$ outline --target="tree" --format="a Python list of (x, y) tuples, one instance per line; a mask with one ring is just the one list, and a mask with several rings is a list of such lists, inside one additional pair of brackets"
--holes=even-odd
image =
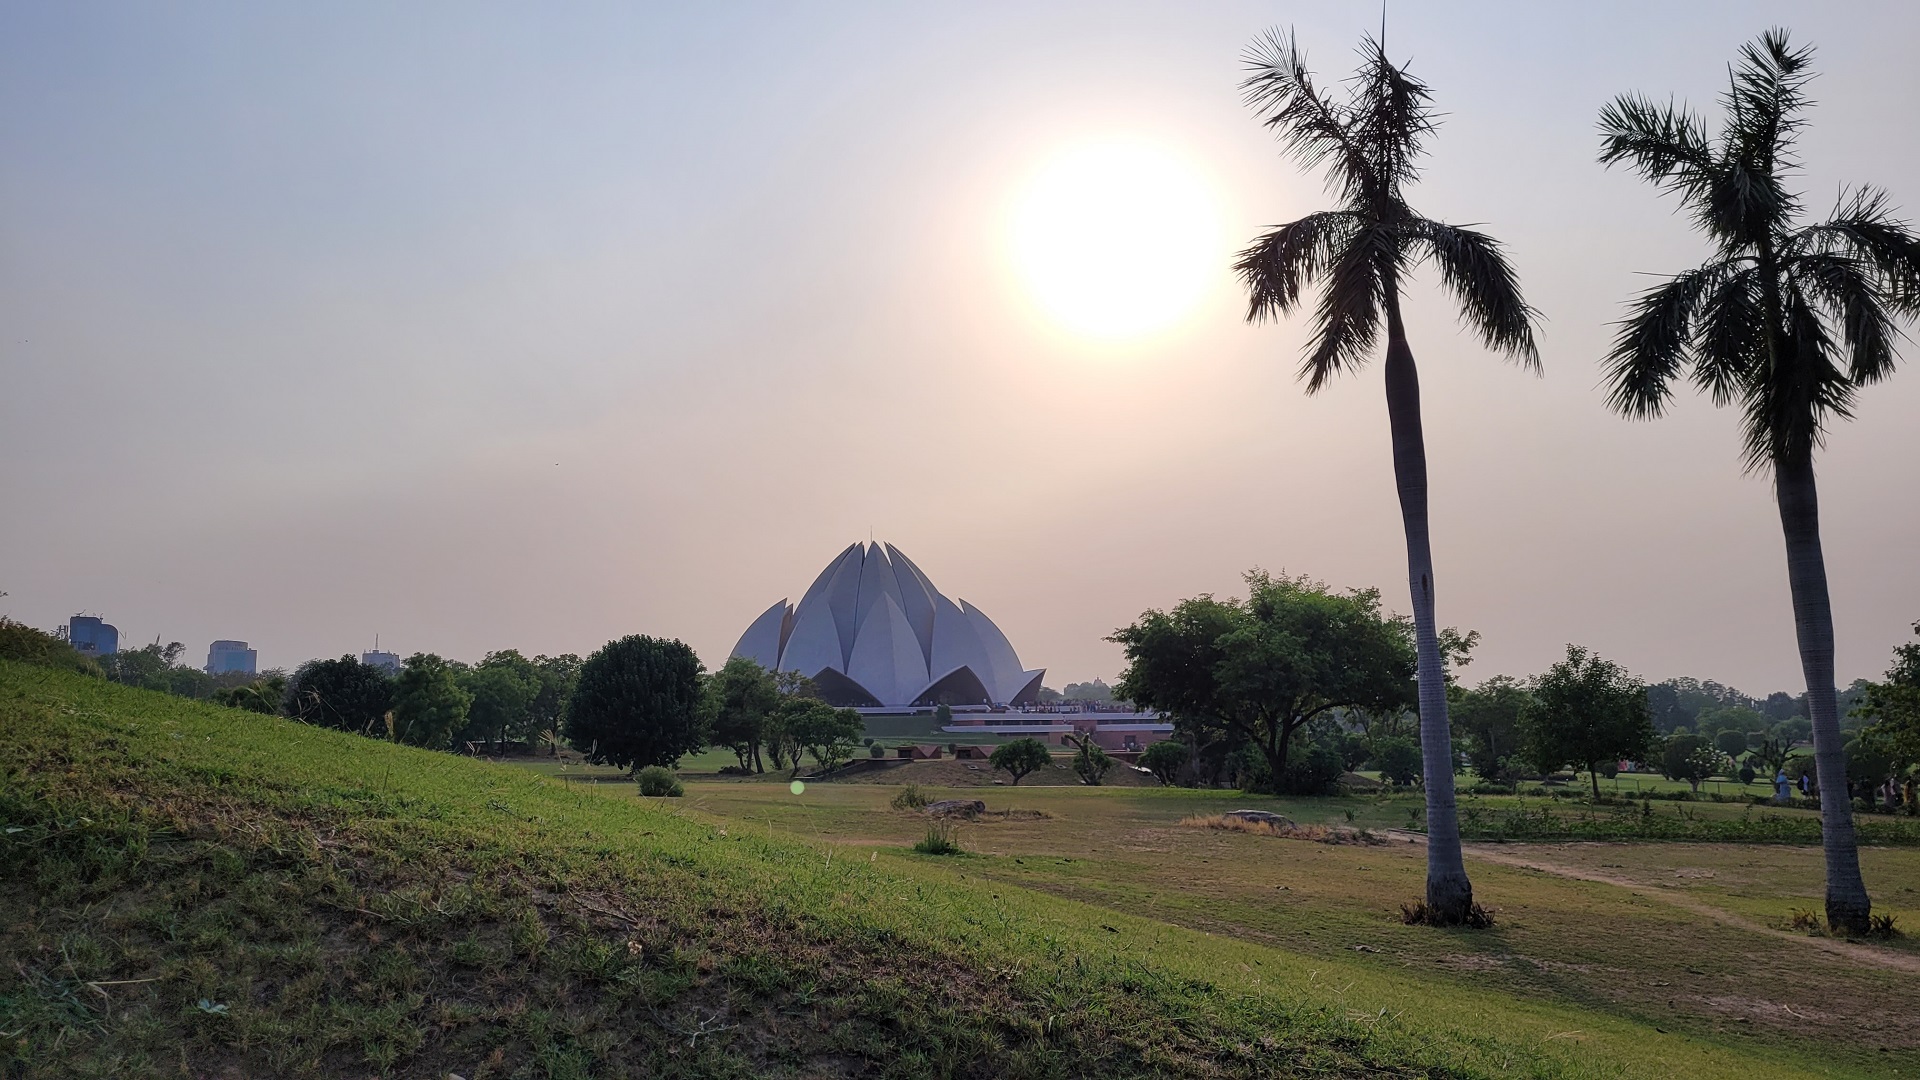
[(1005, 743), (996, 748), (989, 757), (989, 765), (995, 770), (1008, 772), (1015, 786), (1027, 775), (1050, 764), (1052, 756), (1046, 745), (1036, 738), (1020, 738)]
[(1863, 187), (1841, 198), (1828, 222), (1801, 225), (1801, 197), (1787, 187), (1798, 166), (1794, 144), (1804, 120), (1812, 49), (1791, 47), (1785, 30), (1772, 30), (1744, 48), (1722, 100), (1729, 115), (1719, 138), (1710, 142), (1702, 120), (1681, 106), (1631, 94), (1618, 98), (1602, 112), (1603, 164), (1625, 163), (1681, 201), (1715, 250), (1712, 259), (1640, 295), (1609, 356), (1610, 406), (1631, 418), (1662, 415), (1683, 370), (1720, 405), (1741, 406), (1746, 464), (1752, 472), (1772, 474), (1785, 543), (1788, 575), (1821, 791), (1829, 924), (1853, 934), (1869, 930), (1871, 903), (1859, 867), (1835, 690), (1833, 623), (1821, 539), (1813, 458), (1830, 420), (1848, 418), (1858, 390), (1893, 373), (1899, 318), (1920, 312), (1920, 246), (1879, 190)]
[(506, 742), (531, 740), (539, 728), (532, 714), (532, 707), (542, 688), (542, 677), (536, 664), (515, 650), (488, 653), (479, 665), (459, 672), (458, 683), (472, 698), (467, 724), (458, 738), (468, 742), (491, 741), (503, 752)]
[(1111, 757), (1093, 741), (1091, 735), (1083, 735), (1078, 737), (1066, 736), (1077, 748), (1072, 760), (1072, 768), (1084, 783), (1091, 786), (1099, 786), (1113, 763)]
[(1667, 737), (1662, 748), (1661, 771), (1668, 779), (1688, 781), (1696, 794), (1701, 782), (1720, 772), (1724, 759), (1702, 736), (1682, 734)]
[[(545, 740), (548, 733), (557, 732), (563, 724), (565, 708), (579, 677), (583, 661), (577, 655), (569, 653), (551, 657), (543, 655), (536, 656), (533, 661), (539, 680), (539, 689), (528, 708), (529, 718), (534, 732)], [(557, 750), (557, 741), (551, 745)]]
[[(1895, 647), (1895, 663), (1886, 673), (1883, 681), (1868, 684), (1856, 712), (1870, 724), (1861, 733), (1860, 738), (1883, 746), (1891, 763), (1904, 767), (1920, 761), (1920, 642), (1912, 642)], [(1914, 634), (1920, 635), (1920, 621), (1913, 626)]]
[(1417, 161), (1436, 122), (1427, 87), (1388, 60), (1382, 43), (1368, 37), (1362, 44), (1363, 63), (1343, 103), (1319, 89), (1292, 37), (1270, 32), (1246, 57), (1251, 73), (1242, 85), (1246, 99), (1304, 168), (1328, 167), (1328, 184), (1342, 205), (1275, 228), (1242, 252), (1235, 266), (1250, 293), (1248, 321), (1282, 317), (1299, 308), (1305, 287), (1323, 285), (1314, 317), (1315, 332), (1300, 371), (1312, 395), (1339, 373), (1360, 367), (1378, 346), (1383, 320), (1386, 334), (1385, 383), (1396, 483), (1405, 531), (1418, 667), (1418, 696), (1428, 821), (1428, 909), (1441, 925), (1462, 923), (1472, 910), (1472, 891), (1460, 852), (1443, 658), (1438, 629), (1429, 528), (1427, 471), (1417, 371), (1400, 312), (1401, 282), (1419, 261), (1432, 260), (1465, 319), (1486, 346), (1538, 370), (1530, 309), (1497, 241), (1485, 234), (1422, 217), (1407, 202), (1402, 188), (1417, 178)]
[(309, 724), (367, 735), (384, 734), (385, 715), (393, 708), (394, 682), (382, 670), (363, 663), (350, 655), (344, 655), (337, 660), (311, 660), (296, 670), (287, 693), (285, 711), (289, 717)]
[(1284, 776), (1291, 739), (1303, 725), (1334, 710), (1399, 711), (1413, 700), (1414, 648), (1406, 621), (1381, 614), (1377, 589), (1335, 592), (1307, 577), (1272, 576), (1256, 569), (1245, 576), (1250, 591), (1245, 601), (1202, 596), (1182, 602), (1169, 612), (1151, 610), (1107, 639), (1122, 645), (1128, 665), (1114, 689), (1124, 699), (1171, 714), (1177, 731), (1224, 729), (1263, 754), (1271, 777)]
[(1068, 683), (1062, 691), (1063, 698), (1070, 700), (1104, 703), (1113, 702), (1112, 689), (1101, 679), (1097, 677), (1086, 683)]
[(397, 741), (411, 745), (439, 749), (447, 746), (453, 734), (466, 724), (474, 696), (461, 687), (454, 667), (438, 655), (417, 653), (407, 658), (394, 685), (392, 737)]
[(1749, 752), (1749, 759), (1767, 782), (1771, 783), (1784, 769), (1786, 763), (1791, 754), (1790, 745), (1784, 740), (1777, 738), (1766, 738)]
[(1571, 762), (1585, 766), (1589, 772), (1595, 800), (1599, 798), (1598, 776), (1602, 763), (1645, 757), (1655, 740), (1645, 686), (1618, 664), (1603, 659), (1584, 648), (1569, 644), (1565, 657), (1536, 679), (1532, 691), (1533, 705), (1523, 713), (1523, 733), (1528, 755), (1544, 773)]
[(731, 657), (705, 681), (703, 696), (703, 714), (709, 738), (733, 750), (741, 768), (764, 773), (760, 752), (770, 719), (781, 704), (780, 686), (772, 674), (749, 657)]
[[(857, 711), (847, 708), (835, 708), (818, 699), (794, 697), (781, 703), (782, 727), (794, 745), (805, 750), (814, 760), (820, 772), (829, 772), (851, 759), (854, 749), (864, 732), (864, 723)], [(801, 761), (797, 751), (792, 754), (795, 775)]]
[(1451, 702), (1451, 718), (1472, 770), (1483, 779), (1497, 783), (1510, 783), (1517, 779), (1521, 758), (1525, 713), (1533, 704), (1533, 696), (1525, 686), (1510, 677), (1496, 675), (1472, 689), (1458, 691)]
[(1746, 754), (1748, 747), (1748, 738), (1744, 731), (1728, 728), (1720, 731), (1714, 738), (1714, 745), (1722, 753), (1731, 758), (1738, 758)]
[(702, 666), (692, 649), (680, 641), (633, 634), (606, 644), (586, 660), (566, 710), (565, 731), (569, 743), (595, 763), (606, 763), (631, 770), (650, 765), (674, 766), (682, 755), (699, 750), (706, 742), (699, 715)]
[(1413, 783), (1420, 773), (1421, 763), (1420, 749), (1413, 740), (1405, 738), (1388, 738), (1379, 740), (1375, 746), (1372, 760), (1381, 774), (1381, 778), (1391, 784), (1404, 785)]

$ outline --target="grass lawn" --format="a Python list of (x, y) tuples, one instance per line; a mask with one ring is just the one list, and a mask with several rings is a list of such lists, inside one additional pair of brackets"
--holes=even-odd
[[(1441, 932), (1400, 926), (1389, 910), (1419, 892), (1418, 844), (1343, 847), (1181, 828), (1179, 817), (1248, 801), (1239, 795), (1135, 789), (993, 788), (990, 803), (1043, 812), (963, 829), (970, 856), (931, 859), (907, 851), (925, 820), (887, 807), (889, 786), (694, 782), (684, 800), (641, 800), (627, 783), (560, 784), (534, 770), (406, 748), (36, 668), (0, 663), (0, 1034), (0, 1071), (15, 1076), (816, 1076), (1752, 1077), (1914, 1075), (1911, 973), (1717, 920), (1635, 889), (1476, 859), (1476, 883), (1502, 916), (1494, 932)], [(1913, 850), (1868, 851), (1868, 874), (1882, 895), (1916, 881)], [(1783, 896), (1805, 892), (1806, 862), (1788, 871)], [(1797, 1031), (1770, 1018), (1776, 1008), (1814, 1017)], [(1772, 903), (1765, 880), (1742, 903)]]

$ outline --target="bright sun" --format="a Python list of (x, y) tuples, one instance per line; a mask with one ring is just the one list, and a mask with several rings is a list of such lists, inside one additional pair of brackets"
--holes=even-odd
[(1218, 198), (1205, 178), (1177, 156), (1146, 143), (1108, 141), (1077, 146), (1053, 157), (1031, 179), (1018, 200), (1011, 223), (1011, 249), (1015, 268), (1028, 294), (1049, 318), (1076, 335), (1112, 343), (1135, 339), (1170, 328), (1195, 308), (1225, 266)]

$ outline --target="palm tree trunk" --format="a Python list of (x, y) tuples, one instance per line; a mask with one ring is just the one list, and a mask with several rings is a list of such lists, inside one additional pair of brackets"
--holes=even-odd
[(1820, 793), (1827, 886), (1826, 911), (1830, 927), (1855, 935), (1868, 931), (1871, 903), (1860, 870), (1846, 768), (1837, 713), (1833, 625), (1819, 527), (1816, 485), (1810, 449), (1792, 455), (1793, 460), (1775, 462), (1777, 501), (1783, 528), (1798, 644), (1805, 678)]
[(1416, 365), (1407, 342), (1394, 287), (1389, 282), (1385, 298), (1388, 326), (1385, 379), (1396, 482), (1403, 516), (1416, 637), (1419, 712), (1428, 831), (1428, 874), (1425, 898), (1432, 921), (1443, 926), (1465, 922), (1473, 903), (1471, 885), (1464, 867), (1455, 802), (1454, 767), (1442, 661), (1438, 642), (1428, 521), (1427, 472)]

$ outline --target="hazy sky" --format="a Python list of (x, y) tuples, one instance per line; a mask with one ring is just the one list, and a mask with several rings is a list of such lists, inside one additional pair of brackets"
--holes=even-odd
[[(474, 660), (490, 649), (585, 653), (627, 632), (679, 636), (716, 664), (751, 618), (869, 533), (903, 548), (945, 592), (980, 605), (1052, 684), (1117, 673), (1111, 629), (1189, 595), (1232, 592), (1253, 565), (1372, 586), (1406, 611), (1405, 567), (1378, 364), (1310, 399), (1293, 378), (1307, 324), (1245, 325), (1230, 255), (1258, 230), (1323, 206), (1321, 182), (1284, 161), (1236, 95), (1240, 50), (1264, 28), (1292, 24), (1329, 81), (1346, 73), (1378, 4), (1108, 3), (1095, 4), (517, 5), (10, 4), (0, 8), (0, 587), (0, 612), (49, 628), (77, 610), (105, 614), (127, 641), (249, 639), (266, 667), (383, 645)], [(1410, 335), (1423, 372), (1440, 620), (1484, 634), (1470, 677), (1537, 671), (1578, 641), (1652, 679), (1691, 673), (1757, 692), (1800, 686), (1777, 516), (1766, 481), (1742, 475), (1734, 414), (1687, 394), (1667, 420), (1629, 424), (1603, 409), (1598, 365), (1623, 298), (1705, 253), (1654, 188), (1595, 164), (1597, 109), (1619, 91), (1672, 92), (1710, 110), (1738, 45), (1778, 22), (1819, 47), (1803, 189), (1822, 212), (1840, 183), (1876, 182), (1919, 215), (1920, 4), (1397, 4), (1388, 49), (1429, 82), (1447, 116), (1414, 205), (1505, 239), (1543, 322), (1543, 379), (1491, 358), (1459, 331), (1427, 273), (1409, 296)], [(1145, 338), (1103, 342), (1063, 328), (1037, 307), (1010, 255), (1023, 196), (1063, 153), (1115, 140), (1160, 151), (1211, 193), (1219, 256), (1187, 318)], [(1819, 460), (1842, 680), (1881, 672), (1920, 606), (1920, 345), (1895, 380), (1870, 390)]]

